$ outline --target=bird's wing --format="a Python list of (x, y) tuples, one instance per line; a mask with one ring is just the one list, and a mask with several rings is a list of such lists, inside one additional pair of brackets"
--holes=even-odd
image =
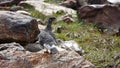
[(51, 36), (48, 32), (44, 31), (42, 31), (39, 35), (39, 40), (37, 41), (39, 41), (41, 45), (46, 44), (53, 45), (54, 44), (55, 46), (56, 42), (54, 38), (52, 37), (54, 36)]

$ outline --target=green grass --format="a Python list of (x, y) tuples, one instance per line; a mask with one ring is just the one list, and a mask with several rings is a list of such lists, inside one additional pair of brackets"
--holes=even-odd
[[(96, 28), (92, 25), (78, 23), (74, 23), (70, 24), (69, 25), (64, 22), (58, 22), (60, 23), (56, 24), (56, 26), (60, 25), (64, 27), (66, 29), (62, 30), (62, 33), (61, 34), (57, 34), (56, 32), (56, 37), (64, 40), (76, 40), (79, 44), (85, 51), (84, 57), (88, 60), (92, 62), (97, 68), (104, 68), (109, 65), (113, 65), (114, 63), (113, 58), (115, 54), (120, 52), (120, 48), (119, 43), (120, 45), (120, 39), (119, 37), (111, 36), (105, 34), (101, 34), (97, 29), (98, 28)], [(80, 37), (78, 38), (71, 38), (65, 35), (69, 32), (69, 33), (73, 33), (77, 32), (75, 33), (79, 34)]]

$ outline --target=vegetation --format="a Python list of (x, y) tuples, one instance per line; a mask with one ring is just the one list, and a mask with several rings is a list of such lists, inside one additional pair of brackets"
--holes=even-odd
[[(88, 60), (92, 62), (97, 68), (106, 68), (108, 66), (112, 66), (114, 64), (114, 60), (113, 58), (115, 55), (116, 54), (120, 52), (120, 48), (119, 43), (120, 45), (120, 39), (119, 37), (111, 36), (105, 34), (101, 34), (93, 25), (86, 24), (76, 23), (78, 22), (70, 24), (69, 25), (64, 22), (60, 22), (56, 25), (60, 25), (66, 28), (61, 32), (63, 33), (59, 34), (56, 34), (57, 38), (60, 38), (64, 40), (76, 40), (79, 44), (85, 51), (84, 57)], [(66, 35), (67, 34), (69, 33), (67, 32), (72, 33), (76, 33), (80, 35), (77, 37), (72, 37), (72, 38)]]
[(54, 3), (59, 3), (63, 1), (66, 1), (64, 0), (45, 0), (45, 2)]
[[(63, 40), (74, 40), (78, 42), (81, 47), (85, 50), (85, 54), (83, 55), (86, 59), (90, 61), (98, 68), (106, 68), (113, 65), (114, 64), (114, 60), (113, 57), (120, 52), (120, 38), (115, 36), (111, 36), (106, 34), (100, 33), (97, 28), (93, 25), (87, 24), (82, 23), (84, 22), (79, 22), (77, 21), (73, 23), (69, 24), (66, 23), (62, 21), (60, 21), (56, 23), (52, 26), (55, 28), (59, 26), (62, 26), (63, 28), (62, 33), (56, 33), (56, 37)], [(44, 20), (49, 17), (48, 15), (48, 17), (43, 15), (44, 14), (40, 14), (38, 11), (34, 10), (32, 9), (34, 8), (29, 8), (29, 11), (34, 17)], [(72, 36), (74, 37), (69, 36), (71, 35), (69, 34), (73, 35), (71, 34), (77, 34), (78, 36), (76, 37)], [(59, 14), (54, 14), (55, 18), (56, 17), (60, 15), (62, 14), (57, 13)], [(49, 0), (45, 0), (47, 1)]]

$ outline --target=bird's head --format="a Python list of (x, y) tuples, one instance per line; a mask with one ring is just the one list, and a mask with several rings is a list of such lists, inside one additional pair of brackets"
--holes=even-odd
[(48, 23), (55, 21), (57, 19), (54, 17), (50, 17), (48, 21), (50, 22)]

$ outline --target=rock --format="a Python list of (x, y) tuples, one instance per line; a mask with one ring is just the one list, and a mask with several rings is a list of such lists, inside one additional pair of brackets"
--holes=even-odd
[(120, 4), (120, 0), (106, 0), (110, 3), (115, 4)]
[(71, 8), (76, 10), (78, 8), (77, 1), (75, 0), (67, 0), (59, 4), (66, 7)]
[(69, 24), (73, 22), (75, 22), (75, 21), (72, 16), (73, 15), (67, 14), (62, 17), (63, 21)]
[(4, 7), (0, 6), (0, 10), (10, 10), (10, 7)]
[(111, 35), (114, 34), (119, 31), (120, 27), (119, 24), (120, 26), (120, 18), (119, 20), (120, 16), (120, 7), (117, 5), (87, 5), (89, 6), (84, 6), (80, 8), (79, 7), (78, 14), (80, 21), (81, 19), (85, 22), (87, 23), (91, 23), (96, 24), (98, 28), (103, 29), (107, 29), (107, 33), (108, 31)]
[(12, 51), (18, 51), (16, 50), (20, 51), (24, 51), (25, 49), (19, 44), (14, 42), (12, 43), (6, 44), (8, 43), (4, 44), (0, 44), (0, 53), (2, 53), (2, 51), (6, 50), (9, 49), (7, 50), (12, 49)]
[(30, 43), (25, 46), (23, 47), (28, 51), (33, 52), (37, 52), (43, 49), (44, 49), (44, 47), (37, 43)]
[(86, 0), (76, 0), (79, 7), (83, 6), (88, 4), (88, 1)]
[(34, 42), (36, 40), (37, 36), (39, 33), (38, 25), (37, 21), (33, 18), (29, 16), (13, 12), (7, 11), (0, 11), (0, 43), (11, 42), (18, 42), (22, 44), (23, 43), (27, 43)]
[(0, 0), (0, 6), (4, 6), (16, 4), (16, 5), (19, 4), (20, 1), (24, 1), (22, 0)]
[(84, 5), (87, 5), (88, 3), (88, 1), (86, 0), (67, 0), (61, 3), (60, 4), (60, 5), (70, 8), (77, 10), (78, 8)]
[(31, 13), (28, 12), (23, 10), (19, 10), (15, 12), (18, 13), (31, 16)]
[(103, 4), (107, 2), (107, 0), (88, 0), (88, 4)]
[(119, 67), (120, 63), (120, 53), (116, 53), (118, 54), (115, 54), (113, 58), (114, 60), (114, 68), (119, 68), (120, 66)]
[(63, 15), (57, 18), (57, 21), (63, 21), (67, 23), (68, 24), (75, 22), (75, 20), (71, 14), (67, 14)]
[(67, 0), (61, 3), (60, 4), (60, 5), (70, 8), (77, 10), (78, 8), (84, 6), (84, 5), (93, 4), (103, 4), (107, 3), (107, 0)]
[(64, 11), (64, 12), (72, 15), (76, 15), (76, 11), (69, 8), (68, 8), (61, 6), (53, 4), (49, 4), (44, 2), (41, 2), (40, 0), (38, 1), (23, 1), (19, 4), (22, 6), (26, 5), (24, 4), (30, 5), (34, 7), (35, 7), (36, 11), (37, 10), (41, 13), (47, 16), (52, 15), (60, 11)]
[(62, 41), (60, 45), (61, 48), (72, 51), (76, 51), (78, 54), (82, 55), (84, 52), (84, 50), (80, 47), (78, 43), (73, 40), (69, 40), (71, 41)]
[(60, 54), (51, 54), (47, 53), (35, 52), (34, 53), (26, 51), (18, 44), (16, 43), (11, 43), (7, 44), (1, 44), (0, 47), (2, 46), (3, 47), (7, 46), (9, 48), (0, 51), (0, 67), (3, 68), (58, 68), (56, 67), (63, 68), (95, 68), (95, 66), (93, 64), (86, 60), (81, 56), (76, 53), (77, 52), (71, 51), (67, 51), (65, 50), (58, 53)]
[(44, 30), (46, 26), (39, 24), (38, 23), (38, 27), (40, 31)]

